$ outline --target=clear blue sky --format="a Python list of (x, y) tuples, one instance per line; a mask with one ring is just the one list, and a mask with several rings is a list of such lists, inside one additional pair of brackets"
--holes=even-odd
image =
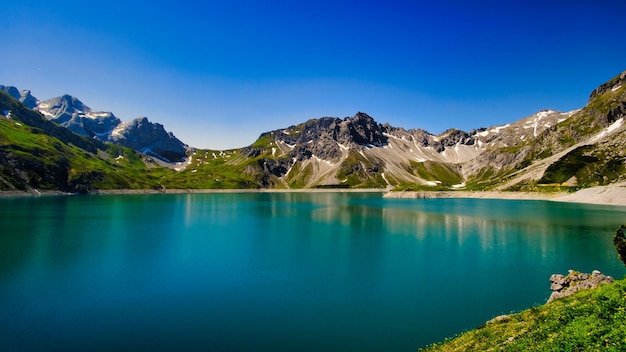
[(592, 89), (626, 69), (626, 1), (380, 1), (317, 0), (313, 1), (132, 1), (19, 1), (3, 1), (0, 18), (2, 41), (0, 56), (0, 84), (31, 90), (38, 99), (47, 99), (67, 93), (76, 96), (93, 109), (111, 111), (125, 122), (142, 115), (160, 123), (186, 143), (199, 148), (224, 149), (249, 145), (262, 133), (324, 116), (347, 117), (363, 110), (380, 122), (406, 128), (422, 128), (436, 134), (452, 127), (466, 130), (511, 122), (546, 108), (565, 111), (583, 107)]

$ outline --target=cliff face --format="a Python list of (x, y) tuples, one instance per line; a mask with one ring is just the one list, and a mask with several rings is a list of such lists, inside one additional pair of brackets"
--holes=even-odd
[(116, 128), (109, 133), (106, 140), (117, 144), (131, 148), (145, 154), (170, 162), (178, 162), (185, 159), (188, 146), (174, 136), (171, 132), (167, 132), (161, 124), (155, 123), (151, 123), (146, 117), (138, 118), (128, 123), (123, 123), (116, 126)]

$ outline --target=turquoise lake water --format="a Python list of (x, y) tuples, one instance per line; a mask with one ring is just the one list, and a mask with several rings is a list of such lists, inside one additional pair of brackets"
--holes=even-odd
[(495, 316), (544, 303), (550, 294), (548, 276), (572, 269), (588, 272), (596, 269), (620, 279), (626, 274), (612, 244), (613, 231), (626, 220), (626, 208), (537, 201), (516, 201), (473, 199), (383, 199), (379, 193), (225, 193), (211, 194), (85, 196), (0, 199), (0, 345), (3, 351), (65, 350), (70, 351), (151, 350), (254, 351), (411, 351), (479, 325)]

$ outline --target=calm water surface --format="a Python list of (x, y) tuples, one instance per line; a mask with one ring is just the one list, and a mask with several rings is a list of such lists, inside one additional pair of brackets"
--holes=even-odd
[(494, 316), (543, 303), (549, 295), (549, 275), (573, 269), (590, 272), (593, 268), (621, 279), (626, 273), (612, 246), (612, 233), (626, 218), (626, 208), (546, 202), (467, 199), (436, 199), (418, 200), (384, 199), (376, 193), (246, 193), (236, 194), (144, 195), (19, 198), (0, 198), (0, 345), (4, 351), (59, 350), (106, 350), (315, 351), (324, 350), (409, 351), (477, 326)]

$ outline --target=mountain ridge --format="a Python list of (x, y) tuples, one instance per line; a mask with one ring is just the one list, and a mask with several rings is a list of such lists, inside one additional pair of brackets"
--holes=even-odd
[(161, 124), (151, 122), (145, 117), (139, 117), (128, 122), (123, 122), (111, 112), (97, 111), (93, 110), (77, 98), (68, 94), (42, 101), (35, 99), (27, 89), (20, 93), (14, 86), (0, 86), (0, 90), (4, 91), (30, 108), (43, 114), (45, 118), (64, 127), (77, 134), (131, 148), (143, 153), (167, 162), (182, 162), (187, 156), (189, 146), (178, 139), (171, 132), (167, 132)]
[[(359, 112), (349, 118), (322, 117), (284, 128), (261, 133), (258, 139), (247, 147), (221, 151), (190, 148), (158, 124), (153, 124), (143, 117), (123, 124), (113, 113), (93, 111), (77, 99), (67, 95), (37, 103), (36, 109), (52, 122), (56, 119), (70, 129), (87, 137), (132, 148), (146, 155), (158, 156), (165, 161), (185, 161), (176, 167), (177, 172), (163, 176), (162, 186), (169, 182), (181, 188), (383, 188), (401, 190), (495, 190), (522, 191), (569, 190), (621, 182), (626, 174), (626, 152), (622, 146), (626, 143), (626, 134), (623, 122), (626, 111), (626, 71), (592, 90), (587, 105), (579, 109), (567, 112), (544, 110), (507, 124), (475, 129), (468, 132), (452, 128), (436, 135), (421, 129), (407, 129), (379, 123), (365, 112)], [(7, 93), (20, 101), (33, 101), (32, 95), (12, 89)], [(140, 144), (137, 136), (152, 139), (153, 145)], [(186, 155), (180, 159), (183, 145)]]

